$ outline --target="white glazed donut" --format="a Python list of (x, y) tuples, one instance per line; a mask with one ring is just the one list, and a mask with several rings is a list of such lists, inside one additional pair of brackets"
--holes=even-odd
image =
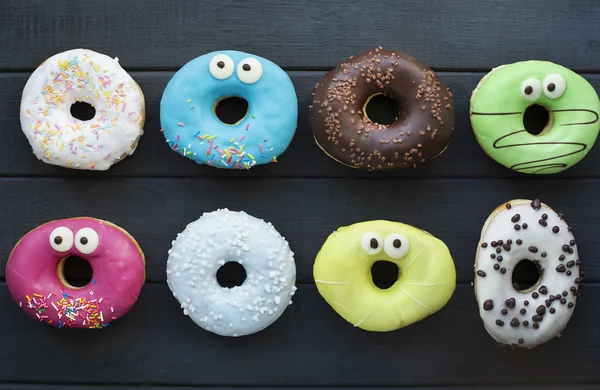
[[(475, 262), (475, 290), (481, 317), (488, 332), (495, 340), (502, 344), (530, 348), (540, 345), (561, 334), (571, 317), (575, 306), (584, 272), (580, 270), (577, 246), (570, 228), (564, 220), (562, 214), (558, 214), (549, 207), (537, 200), (514, 200), (500, 206), (490, 215), (483, 228)], [(525, 258), (533, 262), (541, 273), (540, 281), (526, 290), (518, 290), (512, 283), (512, 274), (516, 265)]]
[[(36, 69), (30, 77), (23, 91), (20, 112), (21, 126), (31, 145), (36, 156), (46, 163), (72, 168), (94, 170), (107, 170), (110, 166), (133, 153), (142, 134), (145, 115), (144, 97), (139, 87), (135, 82), (119, 64), (117, 59), (85, 49), (76, 49), (57, 54), (49, 58)], [(70, 112), (72, 104), (81, 101), (91, 104), (96, 110), (95, 116), (90, 120), (84, 121), (74, 118)]]
[[(173, 242), (167, 262), (167, 282), (176, 299), (180, 302), (183, 312), (202, 328), (220, 335), (236, 337), (255, 333), (264, 329), (278, 319), (290, 303), (295, 291), (296, 270), (293, 254), (287, 242), (275, 229), (271, 224), (242, 212), (236, 212), (223, 209), (206, 213), (198, 220), (189, 224), (186, 228)], [(245, 268), (247, 276), (242, 285), (230, 288), (222, 287), (218, 282), (216, 276), (217, 270), (227, 262), (238, 262)]]

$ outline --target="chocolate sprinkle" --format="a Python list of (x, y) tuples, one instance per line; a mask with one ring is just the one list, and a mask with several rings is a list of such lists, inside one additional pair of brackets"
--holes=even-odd
[(492, 241), (491, 244), (491, 246), (495, 248), (497, 246), (497, 242), (496, 241)]
[(506, 273), (506, 269), (505, 268), (501, 268), (500, 270), (501, 274), (505, 274)]
[(489, 299), (484, 302), (483, 307), (485, 311), (489, 311), (493, 309), (494, 308), (494, 304), (492, 300)]
[(560, 262), (561, 261), (565, 260), (565, 255), (561, 254), (559, 257)]
[(545, 306), (544, 305), (540, 305), (536, 310), (536, 313), (540, 315), (544, 315), (546, 310)]
[(504, 244), (503, 247), (504, 250), (508, 252), (509, 251), (511, 250), (511, 246), (508, 244)]
[(526, 308), (525, 310), (524, 308), (520, 310), (520, 314), (525, 315), (526, 313)]
[(563, 244), (562, 249), (564, 252), (568, 252), (571, 248), (570, 249), (569, 245), (564, 245)]
[(564, 305), (565, 303), (566, 305), (566, 299), (564, 298), (563, 297), (560, 301), (560, 303)]
[(514, 230), (519, 231), (521, 228), (521, 226), (517, 224), (514, 225)]
[(570, 246), (574, 246), (576, 244), (575, 240), (572, 239), (570, 242)]
[(494, 264), (493, 268), (496, 270), (499, 270), (500, 268), (499, 264)]
[(535, 299), (536, 299), (540, 296), (539, 295), (537, 292), (533, 292), (532, 294), (532, 298)]
[(569, 269), (566, 273), (567, 276), (571, 276), (572, 274), (572, 273)]
[(496, 254), (492, 253), (490, 256), (491, 259), (495, 259), (496, 258)]
[(546, 256), (547, 258), (547, 253), (546, 252), (542, 252), (541, 255), (541, 257), (545, 258)]
[(573, 267), (575, 265), (575, 261), (572, 260), (568, 262), (566, 266), (569, 268)]
[(520, 216), (519, 214), (515, 214), (511, 219), (512, 222), (515, 223), (519, 221), (520, 220)]
[(529, 305), (529, 301), (527, 300), (525, 300), (524, 303), (525, 306), (528, 306)]
[(485, 242), (481, 244), (482, 249), (483, 248), (487, 248), (488, 244)]
[(517, 239), (516, 241), (517, 245), (521, 245), (522, 244), (522, 240), (521, 239)]
[(564, 264), (560, 264), (560, 265), (556, 267), (556, 271), (560, 273), (564, 273), (566, 270), (566, 268)]
[(498, 262), (502, 262), (503, 258), (502, 256), (497, 256), (497, 260)]
[(539, 199), (536, 199), (531, 202), (531, 207), (536, 210), (539, 210), (541, 207), (541, 203)]
[(510, 323), (511, 326), (514, 327), (518, 327), (520, 324), (519, 320), (517, 318), (513, 318)]
[(496, 249), (496, 253), (499, 253), (497, 254), (501, 253), (502, 249), (501, 247), (497, 247)]
[(522, 324), (523, 326), (527, 327), (529, 326), (529, 322), (526, 320), (524, 320)]
[(520, 338), (519, 340), (518, 338), (518, 343), (521, 344), (525, 343), (524, 342), (524, 339)]
[(552, 303), (550, 299), (546, 299), (545, 302), (546, 306), (549, 307), (550, 307)]
[(508, 312), (507, 309), (502, 309), (501, 312), (502, 315), (507, 315)]
[(533, 253), (537, 253), (538, 252), (538, 248), (534, 246), (531, 246), (528, 248), (529, 252)]
[(515, 308), (516, 304), (516, 302), (515, 298), (510, 298), (505, 301), (505, 305), (509, 307), (510, 308)]
[(546, 221), (544, 219), (540, 219), (538, 222), (540, 225), (546, 227), (548, 225)]
[(562, 296), (566, 297), (568, 294), (568, 292), (567, 291), (563, 291), (562, 294)]
[(532, 324), (534, 325), (532, 325), (534, 329), (538, 329), (539, 328), (539, 324), (536, 322), (534, 323)]
[(477, 273), (478, 276), (482, 277), (486, 277), (486, 273), (484, 271), (480, 270), (478, 270)]
[(507, 209), (511, 209), (512, 205), (509, 203), (507, 203), (506, 206)]
[(500, 326), (504, 326), (504, 322), (501, 320), (496, 320), (496, 325)]
[(544, 295), (546, 295), (548, 292), (547, 287), (544, 285), (543, 285), (539, 288), (538, 292)]
[(528, 226), (527, 223), (523, 223), (522, 226), (523, 229), (527, 229)]
[(574, 303), (573, 302), (569, 302), (567, 306), (569, 308), (573, 308), (574, 307)]
[(552, 314), (554, 314), (556, 310), (554, 308), (550, 308), (549, 312)]
[(543, 316), (539, 315), (535, 315), (531, 317), (534, 322), (541, 322), (543, 320)]
[(557, 226), (554, 226), (552, 229), (553, 233), (558, 233), (560, 230), (561, 229)]

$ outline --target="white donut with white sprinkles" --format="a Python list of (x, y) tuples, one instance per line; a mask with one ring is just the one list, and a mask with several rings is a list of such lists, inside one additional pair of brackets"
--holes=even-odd
[[(296, 269), (293, 254), (287, 242), (271, 224), (242, 212), (236, 212), (223, 209), (206, 213), (199, 219), (189, 224), (183, 232), (178, 235), (171, 248), (167, 263), (167, 282), (174, 296), (180, 303), (185, 315), (189, 316), (195, 323), (204, 329), (220, 335), (236, 337), (255, 333), (264, 329), (278, 319), (289, 304), (295, 292)], [(246, 272), (246, 278), (241, 285), (230, 288), (221, 286), (217, 279), (217, 271), (227, 262), (236, 262), (242, 265)]]
[[(483, 228), (475, 261), (475, 290), (481, 317), (488, 332), (495, 340), (502, 344), (528, 348), (533, 348), (559, 336), (571, 318), (581, 286), (583, 276), (574, 237), (562, 214), (558, 214), (549, 207), (537, 200), (514, 200), (500, 206), (490, 215)], [(539, 280), (529, 288), (523, 289), (512, 283), (512, 274), (518, 263), (526, 259), (533, 262), (540, 274)]]

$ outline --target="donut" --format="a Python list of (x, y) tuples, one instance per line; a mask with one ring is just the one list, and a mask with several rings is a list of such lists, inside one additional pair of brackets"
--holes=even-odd
[[(298, 105), (294, 87), (288, 75), (274, 63), (258, 56), (237, 51), (219, 51), (203, 55), (187, 63), (172, 77), (163, 93), (160, 109), (162, 131), (171, 149), (197, 163), (223, 168), (248, 169), (254, 166), (274, 162), (286, 150), (294, 135), (297, 123)], [(233, 125), (226, 124), (217, 117), (216, 108), (220, 102), (231, 97), (237, 97), (247, 100), (248, 106), (245, 116)]]
[[(167, 282), (175, 298), (179, 301), (184, 314), (188, 316), (201, 328), (219, 335), (235, 337), (256, 333), (266, 328), (281, 316), (288, 305), (292, 303), (291, 299), (295, 292), (296, 271), (293, 253), (287, 242), (272, 225), (245, 213), (221, 209), (201, 215), (199, 219), (191, 223), (175, 239), (169, 252), (167, 264)], [(229, 288), (221, 286), (217, 279), (217, 272), (221, 267), (230, 262), (238, 263), (244, 267), (247, 276), (241, 285)]]
[[(482, 79), (472, 94), (470, 104), (470, 117), (473, 130), (478, 141), (486, 154), (499, 163), (518, 172), (533, 174), (552, 174), (568, 169), (585, 157), (596, 140), (600, 127), (599, 119), (600, 101), (593, 87), (583, 77), (564, 67), (547, 61), (523, 61), (495, 68)], [(544, 129), (537, 135), (527, 132), (523, 119), (527, 108), (533, 105), (543, 106), (548, 112), (549, 119)]]
[[(475, 292), (481, 318), (488, 333), (500, 344), (529, 348), (533, 348), (561, 334), (572, 315), (580, 290), (583, 274), (574, 237), (562, 214), (558, 214), (549, 207), (538, 200), (517, 199), (506, 203), (495, 209), (486, 221), (482, 231), (475, 262)], [(540, 275), (539, 280), (530, 287), (511, 282), (516, 265), (525, 259), (534, 263)]]
[[(145, 261), (143, 252), (134, 238), (121, 228), (109, 222), (87, 217), (79, 217), (52, 221), (35, 228), (20, 239), (11, 252), (6, 268), (6, 282), (11, 295), (24, 312), (39, 321), (61, 328), (103, 328), (127, 313), (137, 300), (145, 279)], [(93, 272), (91, 281), (85, 287), (74, 287), (67, 282), (64, 276), (64, 263), (69, 256), (75, 256), (88, 260)]]
[[(443, 242), (430, 234), (417, 228), (397, 222), (379, 220), (358, 223), (340, 228), (328, 237), (317, 256), (314, 265), (314, 278), (319, 292), (328, 304), (342, 317), (354, 326), (369, 331), (383, 332), (395, 330), (417, 322), (438, 311), (447, 303), (455, 290), (456, 278), (454, 263), (447, 247)], [(400, 273), (396, 281), (389, 289), (381, 289), (374, 284), (371, 274), (371, 268), (375, 262), (384, 260), (396, 264)]]
[[(119, 64), (117, 58), (113, 59), (105, 55), (86, 49), (74, 49), (57, 54), (49, 58), (38, 67), (29, 78), (23, 91), (20, 109), (21, 126), (36, 156), (45, 163), (76, 169), (104, 171), (134, 152), (142, 134), (145, 117), (144, 95), (138, 85)], [(81, 120), (71, 116), (71, 106), (77, 102), (86, 102), (95, 108), (95, 115), (89, 120)]]
[[(350, 58), (325, 75), (315, 86), (310, 113), (310, 121), (316, 143), (329, 157), (346, 166), (368, 170), (386, 170), (398, 168), (414, 167), (441, 154), (448, 147), (454, 124), (454, 115), (452, 94), (444, 83), (428, 66), (405, 54), (379, 47)], [(376, 95), (384, 95), (392, 99), (398, 106), (398, 115), (394, 123), (387, 125), (373, 122), (366, 113), (366, 108), (370, 100)]]

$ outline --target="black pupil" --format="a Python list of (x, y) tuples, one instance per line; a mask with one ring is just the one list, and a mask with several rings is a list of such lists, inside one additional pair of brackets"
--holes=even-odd
[(527, 86), (524, 91), (526, 92), (524, 93), (528, 95), (531, 94), (533, 92), (533, 88), (531, 86)]
[(86, 245), (88, 243), (88, 239), (86, 237), (82, 237), (80, 240), (81, 244)]
[(55, 244), (59, 245), (60, 244), (61, 244), (63, 240), (61, 236), (56, 236), (54, 240)]
[(222, 69), (223, 68), (225, 67), (225, 63), (223, 61), (219, 61), (217, 64), (218, 67)]
[(550, 83), (547, 87), (547, 90), (551, 92), (555, 90), (556, 87), (554, 83)]
[(249, 71), (251, 68), (252, 67), (248, 64), (244, 64), (242, 67), (244, 71)]
[(399, 239), (395, 239), (393, 242), (393, 246), (396, 248), (400, 248), (401, 246), (401, 240)]
[(378, 243), (377, 239), (373, 238), (370, 241), (370, 247), (374, 249), (376, 249), (378, 247)]

